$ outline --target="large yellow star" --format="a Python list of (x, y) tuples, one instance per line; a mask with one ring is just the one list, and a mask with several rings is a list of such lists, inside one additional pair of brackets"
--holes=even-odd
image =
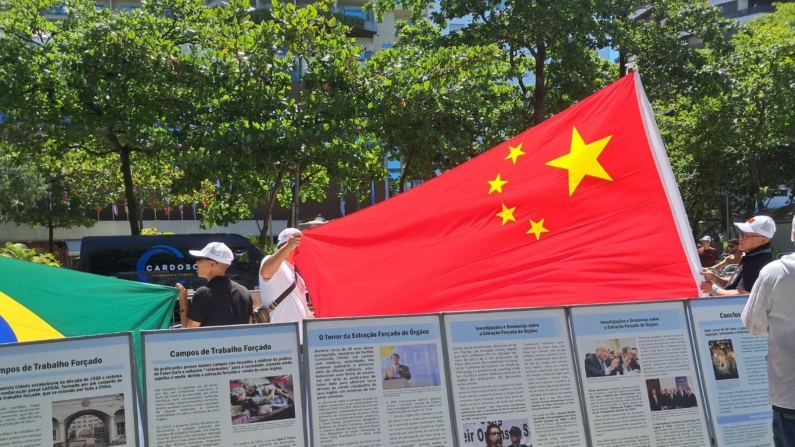
[(522, 142), (516, 147), (511, 147), (509, 146), (510, 153), (506, 158), (505, 156), (505, 160), (511, 159), (515, 165), (518, 158), (518, 157), (526, 154), (521, 150), (522, 146)]
[(502, 186), (506, 184), (508, 182), (506, 181), (501, 180), (500, 174), (498, 174), (495, 180), (491, 181), (487, 181), (490, 185), (491, 187), (488, 194), (490, 194), (495, 191), (502, 193)]
[(560, 168), (568, 170), (569, 195), (572, 195), (583, 179), (587, 175), (606, 180), (612, 181), (612, 179), (599, 162), (598, 157), (608, 143), (612, 136), (608, 136), (592, 143), (586, 145), (576, 128), (573, 128), (572, 139), (570, 153), (546, 163), (549, 166)]
[(549, 230), (544, 227), (544, 219), (542, 219), (538, 222), (536, 222), (531, 219), (530, 221), (531, 227), (526, 234), (534, 234), (537, 240), (539, 240), (542, 233), (549, 232)]
[(513, 213), (516, 208), (517, 207), (510, 208), (506, 207), (503, 203), (502, 206), (502, 212), (498, 213), (497, 216), (502, 218), (502, 225), (505, 225), (506, 222), (510, 220), (511, 221), (515, 221), (515, 219), (513, 215)]

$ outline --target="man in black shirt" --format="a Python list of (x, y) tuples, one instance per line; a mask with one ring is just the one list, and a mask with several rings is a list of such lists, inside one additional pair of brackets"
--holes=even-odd
[(208, 284), (197, 289), (189, 306), (187, 299), (187, 292), (181, 284), (176, 285), (180, 290), (180, 312), (182, 327), (187, 328), (205, 326), (219, 326), (251, 323), (252, 307), (252, 299), (247, 289), (226, 277), (226, 271), (234, 258), (232, 251), (224, 244), (219, 242), (212, 242), (200, 251), (191, 250), (189, 253), (197, 258), (196, 263), (197, 275), (208, 280)]
[(763, 267), (774, 260), (770, 240), (776, 232), (776, 225), (772, 218), (765, 216), (755, 216), (747, 221), (735, 224), (741, 231), (739, 246), (745, 253), (737, 269), (728, 281), (708, 271), (703, 272), (706, 281), (701, 284), (701, 290), (714, 296), (725, 296), (749, 294)]

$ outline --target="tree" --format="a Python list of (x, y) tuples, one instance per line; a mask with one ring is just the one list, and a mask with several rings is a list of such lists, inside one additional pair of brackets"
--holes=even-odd
[(140, 233), (138, 205), (133, 176), (133, 162), (144, 164), (189, 149), (184, 145), (194, 127), (193, 118), (206, 106), (202, 101), (209, 89), (203, 72), (207, 70), (206, 61), (199, 50), (208, 11), (199, 1), (185, 0), (145, 2), (143, 10), (113, 12), (96, 8), (92, 0), (76, 0), (64, 2), (70, 14), (64, 21), (49, 22), (42, 15), (43, 11), (57, 3), (51, 0), (5, 0), (0, 7), (0, 60), (4, 61), (0, 79), (0, 89), (10, 93), (0, 98), (0, 107), (10, 115), (3, 131), (6, 140), (33, 150), (47, 149), (52, 156), (58, 157), (73, 151), (83, 151), (97, 158), (113, 158), (122, 177), (132, 234)]
[(780, 5), (775, 13), (748, 22), (730, 41), (731, 51), (726, 55), (711, 54), (707, 69), (720, 80), (718, 93), (711, 95), (685, 95), (670, 103), (670, 113), (658, 118), (693, 226), (700, 221), (722, 222), (721, 215), (727, 198), (732, 206), (730, 211), (743, 218), (765, 211), (766, 197), (784, 185), (795, 186), (795, 158), (792, 153), (795, 136), (795, 99), (791, 93), (795, 77), (795, 5)]
[(397, 39), (393, 48), (378, 53), (367, 63), (364, 75), (369, 91), (368, 124), (372, 137), (391, 158), (401, 160), (402, 171), (397, 190), (404, 191), (408, 179), (430, 179), (438, 170), (445, 171), (452, 168), (511, 136), (515, 131), (512, 121), (521, 107), (517, 87), (506, 82), (510, 68), (509, 64), (501, 59), (499, 50), (495, 45), (479, 46), (440, 46), (441, 30), (426, 20), (421, 20), (410, 26), (405, 23), (397, 29)]
[[(190, 167), (184, 184), (189, 185), (206, 178), (217, 179), (217, 186), (203, 189), (210, 203), (203, 223), (209, 225), (221, 225), (252, 216), (254, 210), (264, 204), (268, 216), (278, 200), (285, 205), (294, 200), (295, 189), (299, 190), (299, 200), (324, 198), (330, 176), (341, 179), (350, 184), (367, 181), (382, 170), (377, 154), (370, 152), (364, 137), (364, 121), (359, 112), (363, 98), (356, 94), (361, 50), (345, 34), (348, 28), (327, 13), (330, 1), (298, 8), (292, 3), (274, 2), (267, 16), (253, 21), (248, 12), (248, 1), (233, 1), (226, 7), (211, 10), (213, 27), (209, 33), (217, 38), (207, 43), (202, 52), (213, 61), (208, 67), (215, 95), (204, 119), (203, 133), (197, 137), (195, 145), (203, 149), (185, 155), (181, 162)], [(264, 241), (267, 231), (267, 216), (260, 232), (260, 240)], [(290, 182), (298, 177), (300, 189)]]
[(9, 215), (20, 206), (25, 206), (35, 203), (47, 193), (41, 173), (32, 166), (16, 163), (17, 154), (13, 153), (11, 148), (0, 143), (0, 222), (7, 220)]
[[(546, 118), (588, 95), (616, 76), (607, 70), (609, 65), (595, 54), (595, 50), (606, 47), (609, 42), (602, 22), (604, 3), (593, 0), (574, 0), (563, 2), (512, 0), (441, 0), (438, 11), (433, 14), (433, 20), (443, 27), (449, 19), (471, 18), (471, 22), (461, 30), (450, 34), (451, 44), (487, 45), (494, 44), (503, 49), (503, 57), (511, 66), (514, 79), (521, 90), (527, 112), (522, 129), (541, 122)], [(429, 0), (404, 0), (399, 3), (403, 8), (412, 10), (415, 22), (434, 4)], [(397, 0), (373, 0), (372, 5), (380, 19), (387, 10), (396, 8)], [(566, 91), (559, 89), (563, 85), (577, 88)]]
[[(712, 61), (728, 55), (731, 49), (728, 38), (735, 30), (735, 23), (719, 17), (720, 10), (704, 0), (655, 0), (643, 3), (643, 7), (630, 7), (631, 3), (617, 0), (613, 8), (615, 14), (609, 21), (608, 31), (611, 37), (611, 45), (619, 49), (623, 61), (634, 60), (651, 101), (671, 101), (683, 95), (711, 95), (719, 91), (718, 85), (720, 80), (709, 67)], [(625, 62), (618, 65), (622, 76), (627, 72)]]

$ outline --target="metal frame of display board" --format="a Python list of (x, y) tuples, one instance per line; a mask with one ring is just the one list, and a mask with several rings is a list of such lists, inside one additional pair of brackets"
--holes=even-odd
[(712, 423), (712, 413), (711, 402), (707, 399), (705, 374), (705, 369), (708, 365), (701, 365), (701, 356), (696, 337), (696, 333), (695, 322), (692, 315), (692, 311), (691, 302), (696, 301), (719, 301), (728, 299), (749, 298), (751, 295), (737, 295), (733, 296), (727, 296), (709, 297), (689, 299), (686, 300), (686, 309), (688, 316), (689, 329), (691, 332), (691, 337), (694, 348), (694, 354), (698, 357), (699, 373), (699, 379), (702, 395), (702, 401), (705, 402), (705, 407), (707, 411), (706, 415), (709, 421), (710, 433), (712, 440), (712, 445), (719, 446), (717, 436), (714, 425)]
[[(573, 309), (582, 308), (615, 307), (637, 305), (654, 305), (677, 302), (682, 305), (685, 317), (685, 323), (686, 331), (690, 340), (691, 352), (693, 362), (696, 372), (696, 379), (699, 385), (702, 402), (706, 402), (703, 391), (704, 391), (703, 379), (700, 374), (700, 361), (694, 348), (695, 344), (695, 339), (689, 319), (690, 315), (688, 312), (688, 302), (692, 299), (680, 299), (649, 301), (636, 301), (613, 303), (604, 303), (567, 306), (571, 331), (571, 338), (573, 345), (573, 349), (576, 364), (580, 354), (577, 349), (576, 334), (573, 318)], [(708, 413), (702, 409), (707, 427), (707, 433), (710, 439), (711, 445), (716, 445), (716, 441), (713, 430), (711, 420)], [(585, 410), (584, 415), (588, 436), (589, 445), (593, 447), (593, 442), (590, 437), (589, 420), (587, 412)], [(580, 388), (580, 394), (584, 404), (584, 389), (581, 377), (578, 370), (578, 381)]]
[[(430, 313), (428, 314), (414, 314), (356, 317), (325, 318), (321, 319), (303, 319), (304, 350), (303, 355), (309, 355), (309, 350), (311, 346), (308, 335), (308, 326), (316, 323), (314, 322), (338, 322), (364, 320), (382, 320), (404, 318), (419, 318), (436, 317), (439, 328), (441, 346), (440, 353), (446, 383), (445, 392), (447, 393), (448, 407), (448, 413), (450, 417), (450, 425), (451, 433), (454, 445), (460, 445), (454, 417), (454, 407), (448, 365), (446, 339), (446, 335), (441, 313)], [(311, 404), (312, 398), (310, 382), (312, 379), (310, 365), (311, 361), (308, 359), (303, 363), (305, 380), (304, 379), (305, 390), (305, 394), (307, 401), (307, 412), (310, 424), (309, 431), (312, 434), (313, 414), (313, 409)], [(313, 446), (316, 444), (313, 439)]]
[(128, 344), (130, 360), (130, 367), (132, 394), (131, 399), (133, 408), (131, 410), (134, 425), (134, 429), (128, 431), (134, 433), (133, 437), (136, 445), (140, 447), (144, 445), (138, 435), (139, 433), (138, 429), (140, 421), (138, 419), (138, 410), (142, 408), (143, 400), (139, 401), (138, 396), (139, 385), (138, 372), (135, 356), (135, 350), (132, 332), (116, 332), (105, 334), (67, 337), (56, 339), (41, 340), (21, 342), (4, 344), (0, 344), (0, 350), (8, 348), (17, 348), (27, 346), (65, 343), (106, 338), (125, 337), (128, 339)]
[[(304, 382), (300, 376), (303, 372), (300, 338), (299, 330), (297, 322), (287, 322), (283, 323), (251, 324), (224, 326), (198, 327), (194, 328), (168, 329), (141, 331), (141, 342), (143, 381), (142, 393), (146, 396), (146, 349), (145, 335), (165, 334), (196, 333), (218, 331), (231, 331), (249, 329), (263, 329), (265, 333), (262, 335), (267, 335), (267, 328), (285, 326), (292, 326), (295, 328), (296, 358), (298, 363), (299, 379), (299, 383)], [(144, 438), (148, 447), (149, 441), (148, 413), (145, 405), (142, 410)], [(298, 421), (300, 415), (296, 415), (296, 419), (300, 425), (303, 432), (304, 442), (304, 447), (309, 447), (306, 427), (303, 414)], [(308, 409), (304, 408), (305, 413)]]
[[(580, 406), (580, 410), (586, 443), (590, 447), (591, 445), (589, 424), (584, 403), (583, 390), (579, 373), (579, 366), (576, 358), (572, 326), (568, 310), (569, 306), (555, 306), (551, 307), (534, 307), (493, 309), (474, 311), (467, 311), (445, 312), (441, 313), (441, 321), (445, 347), (445, 351), (447, 351), (447, 346), (446, 327), (444, 319), (445, 315), (463, 315), (514, 312), (556, 310), (563, 310), (563, 321), (566, 328), (569, 345), (571, 352), (576, 384), (576, 389)], [(449, 383), (450, 393), (450, 404), (452, 408), (453, 423), (457, 433), (457, 414), (455, 411), (455, 405), (452, 388), (452, 382)], [(451, 377), (449, 362), (445, 366), (448, 370), (448, 378)], [(460, 446), (462, 444), (458, 443), (456, 445)]]

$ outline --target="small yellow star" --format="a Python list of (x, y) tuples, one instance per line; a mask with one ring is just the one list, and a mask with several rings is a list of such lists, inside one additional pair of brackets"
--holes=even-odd
[(489, 183), (491, 187), (489, 191), (489, 195), (490, 194), (495, 191), (502, 193), (502, 186), (506, 184), (508, 182), (506, 181), (501, 180), (500, 174), (498, 174), (495, 180), (491, 181), (486, 181)]
[(606, 137), (594, 142), (586, 144), (580, 135), (576, 128), (573, 129), (570, 151), (569, 153), (545, 164), (549, 166), (565, 169), (568, 171), (569, 194), (572, 195), (586, 175), (605, 180), (612, 181), (612, 179), (599, 162), (598, 158), (612, 136)]
[(516, 147), (510, 147), (509, 145), (510, 154), (504, 159), (506, 160), (511, 159), (513, 162), (515, 165), (518, 158), (518, 157), (526, 154), (521, 150), (522, 146), (522, 142)]
[(544, 227), (544, 219), (542, 219), (538, 222), (536, 222), (531, 219), (530, 221), (531, 227), (526, 234), (534, 234), (537, 240), (539, 240), (542, 233), (549, 232), (549, 230)]
[(502, 212), (498, 213), (497, 216), (502, 218), (502, 225), (505, 225), (506, 222), (510, 220), (511, 221), (515, 221), (515, 217), (514, 219), (513, 213), (516, 208), (516, 207), (511, 208), (507, 208), (503, 203), (502, 206)]

